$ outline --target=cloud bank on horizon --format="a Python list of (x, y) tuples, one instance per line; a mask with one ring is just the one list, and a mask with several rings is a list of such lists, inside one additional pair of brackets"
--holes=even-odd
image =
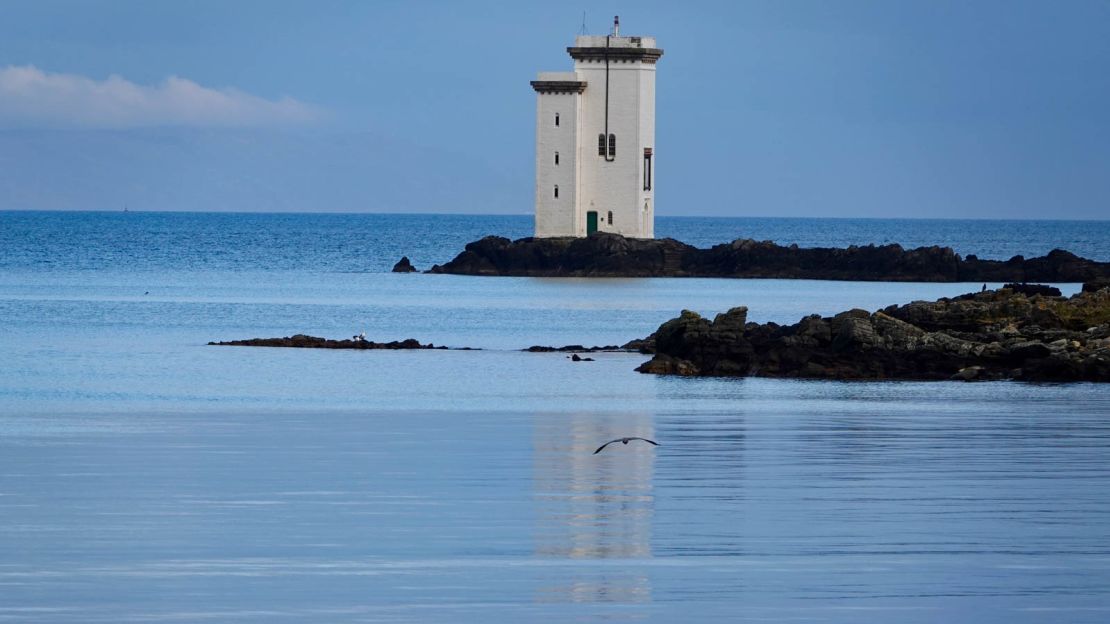
[(318, 109), (289, 97), (271, 100), (231, 88), (220, 89), (203, 86), (186, 78), (171, 75), (157, 85), (139, 85), (115, 74), (99, 81), (82, 75), (46, 72), (32, 65), (18, 66), (10, 65), (0, 69), (0, 127), (20, 127), (33, 126), (125, 129), (156, 126), (231, 127), (301, 124), (316, 120), (322, 115)]

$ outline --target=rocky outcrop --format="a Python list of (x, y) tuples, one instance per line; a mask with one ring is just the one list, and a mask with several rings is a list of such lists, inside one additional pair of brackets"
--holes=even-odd
[(1110, 288), (1080, 293), (1070, 298), (1022, 293), (1006, 288), (931, 302), (920, 301), (872, 312), (856, 309), (831, 317), (809, 316), (792, 325), (747, 323), (747, 307), (737, 307), (710, 320), (688, 310), (663, 324), (654, 335), (656, 356), (636, 370), (647, 373), (712, 376), (752, 376), (843, 379), (880, 379), (961, 380), (1004, 379), (1047, 381), (1110, 381)]
[(403, 256), (392, 268), (392, 272), (397, 273), (410, 273), (418, 271), (411, 263), (407, 256)]
[(437, 347), (432, 344), (423, 344), (414, 339), (409, 339), (380, 343), (358, 338), (339, 340), (328, 339), (301, 334), (297, 334), (289, 337), (277, 338), (259, 338), (221, 342), (209, 342), (208, 345), (223, 346), (276, 347), (330, 349), (383, 350), (430, 349), (448, 349), (443, 346)]
[(925, 247), (907, 250), (896, 244), (877, 246), (851, 246), (847, 248), (801, 248), (796, 245), (781, 246), (769, 241), (739, 240), (701, 250), (672, 239), (633, 239), (606, 233), (596, 233), (584, 238), (525, 238), (515, 241), (493, 236), (468, 244), (463, 252), (445, 265), (432, 266), (431, 273), (515, 276), (640, 277), (715, 277), (848, 280), (858, 281), (1001, 282), (1081, 282), (1098, 279), (1110, 279), (1110, 263), (1095, 262), (1058, 249), (1043, 257), (1028, 259), (1018, 256), (1005, 261), (980, 259), (973, 255), (963, 258), (948, 247)]
[(681, 259), (697, 249), (672, 239), (636, 239), (610, 234), (598, 233), (585, 238), (525, 238), (514, 242), (502, 237), (491, 236), (468, 244), (463, 252), (444, 266), (434, 265), (430, 272), (478, 275), (555, 276), (614, 276), (645, 277), (662, 276), (681, 271)]

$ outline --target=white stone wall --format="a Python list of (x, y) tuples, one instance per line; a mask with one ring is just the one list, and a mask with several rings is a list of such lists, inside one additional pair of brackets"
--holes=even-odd
[[(576, 151), (579, 101), (580, 97), (578, 93), (537, 93), (536, 145), (535, 232), (536, 237), (573, 236), (578, 232), (577, 198), (578, 180)], [(574, 80), (572, 73), (570, 78), (541, 78), (560, 80)], [(559, 165), (554, 164), (556, 151), (559, 155)], [(554, 123), (555, 115), (559, 114), (559, 126)], [(559, 189), (559, 197), (555, 197), (554, 190), (557, 185)]]
[[(654, 191), (657, 179), (655, 169), (658, 152), (655, 145), (655, 64), (647, 65), (641, 77), (639, 101), (641, 109), (639, 138), (640, 146), (636, 155), (638, 160), (638, 183), (635, 188), (639, 190), (640, 197), (637, 203), (640, 222), (640, 238), (654, 238)], [(651, 161), (651, 189), (644, 190), (644, 149), (651, 149), (653, 153)]]
[[(650, 192), (643, 191), (643, 152), (645, 147), (654, 148), (654, 96), (655, 68), (653, 64), (638, 62), (609, 62), (609, 100), (608, 133), (616, 136), (616, 158), (610, 162), (598, 154), (598, 135), (605, 133), (605, 63), (597, 61), (577, 61), (576, 73), (589, 84), (582, 96), (579, 134), (581, 138), (579, 150), (581, 178), (579, 192), (583, 213), (594, 209), (605, 222), (598, 229), (632, 237), (645, 238), (653, 236), (652, 215), (642, 215), (646, 199), (651, 213), (654, 207)], [(614, 221), (610, 226), (606, 217), (609, 211), (613, 211)]]

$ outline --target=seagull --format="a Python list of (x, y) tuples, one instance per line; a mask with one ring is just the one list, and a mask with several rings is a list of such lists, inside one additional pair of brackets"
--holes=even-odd
[(618, 442), (627, 445), (632, 440), (639, 440), (650, 443), (655, 446), (660, 446), (657, 442), (641, 437), (625, 437), (621, 438), (618, 438), (605, 443), (596, 450), (593, 454), (598, 454), (609, 445)]

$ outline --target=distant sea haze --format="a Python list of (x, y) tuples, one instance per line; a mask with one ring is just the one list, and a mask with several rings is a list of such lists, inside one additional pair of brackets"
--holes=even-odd
[[(277, 213), (46, 212), (0, 211), (0, 268), (71, 269), (251, 269), (373, 272), (388, 271), (401, 256), (408, 256), (420, 271), (452, 259), (469, 242), (491, 234), (517, 239), (533, 235), (532, 216)], [(958, 254), (1005, 260), (1015, 255), (1040, 256), (1057, 247), (1094, 260), (1110, 261), (1110, 221), (948, 220), (715, 217), (659, 217), (656, 226), (657, 237), (671, 237), (702, 248), (744, 237), (806, 247), (832, 247), (897, 243), (907, 248), (936, 245), (952, 247)]]

